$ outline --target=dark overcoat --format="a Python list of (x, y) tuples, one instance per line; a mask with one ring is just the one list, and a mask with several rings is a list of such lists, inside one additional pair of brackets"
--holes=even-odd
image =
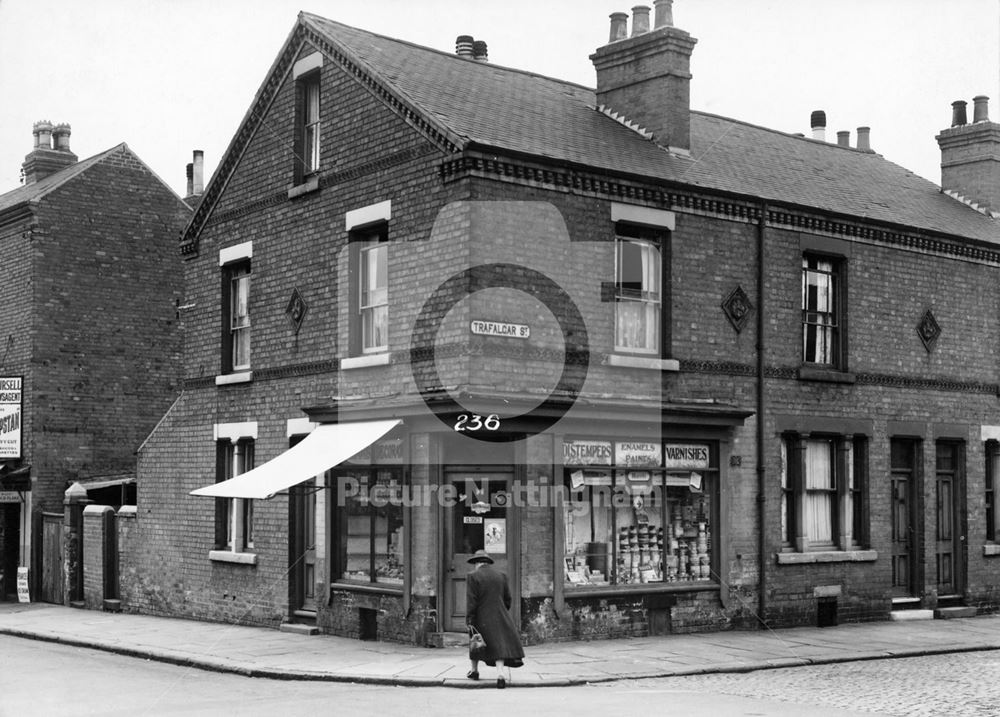
[(487, 665), (494, 666), (497, 660), (503, 660), (508, 667), (521, 667), (524, 654), (518, 631), (510, 614), (511, 596), (506, 575), (488, 563), (468, 574), (466, 579), (467, 595), (467, 623), (475, 627), (483, 636), (486, 642), (486, 654), (482, 659)]

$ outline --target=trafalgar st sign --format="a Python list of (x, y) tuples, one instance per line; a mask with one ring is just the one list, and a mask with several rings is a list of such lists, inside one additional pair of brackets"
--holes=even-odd
[(23, 405), (22, 377), (0, 377), (0, 460), (17, 459), (22, 457), (22, 433), (21, 429)]

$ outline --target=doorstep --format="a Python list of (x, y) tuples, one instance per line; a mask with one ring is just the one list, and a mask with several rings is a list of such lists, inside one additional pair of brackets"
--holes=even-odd
[(925, 620), (930, 620), (936, 617), (934, 610), (926, 609), (904, 609), (902, 610), (894, 610), (890, 612), (889, 617), (890, 621), (902, 621)]
[(934, 615), (935, 619), (948, 619), (974, 617), (977, 615), (977, 608), (968, 606), (958, 606), (952, 607), (938, 608), (934, 610)]
[(316, 625), (300, 623), (291, 623), (288, 622), (280, 624), (279, 631), (284, 632), (305, 635), (317, 635), (320, 631)]

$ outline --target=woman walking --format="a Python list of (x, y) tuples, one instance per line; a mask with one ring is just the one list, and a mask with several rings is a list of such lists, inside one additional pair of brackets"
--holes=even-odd
[[(467, 592), (466, 619), (471, 634), (473, 628), (483, 635), (486, 645), (484, 653), (474, 655), (470, 650), (471, 669), (467, 676), (471, 680), (479, 680), (478, 664), (480, 659), (490, 666), (496, 666), (498, 671), (497, 688), (504, 689), (510, 676), (509, 668), (522, 667), (524, 652), (517, 629), (509, 612), (511, 597), (507, 576), (493, 566), (494, 560), (483, 550), (479, 550), (467, 561), (474, 566), (466, 579)], [(504, 675), (504, 667), (508, 667), (506, 679)]]

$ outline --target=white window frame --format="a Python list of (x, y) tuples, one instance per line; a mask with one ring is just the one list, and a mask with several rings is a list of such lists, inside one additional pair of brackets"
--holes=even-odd
[[(661, 247), (654, 241), (632, 237), (616, 231), (615, 252), (615, 351), (657, 356), (661, 353), (662, 339), (661, 325), (663, 286)], [(623, 287), (624, 251), (628, 247), (638, 248), (642, 269), (639, 290)], [(641, 323), (647, 328), (641, 342), (623, 340), (626, 319), (623, 315), (626, 311), (631, 312), (637, 308), (644, 317)]]
[[(365, 242), (359, 249), (359, 324), (361, 335), (361, 349), (363, 354), (384, 353), (388, 348), (388, 243), (380, 241)], [(380, 337), (378, 331), (379, 327), (381, 331)]]

